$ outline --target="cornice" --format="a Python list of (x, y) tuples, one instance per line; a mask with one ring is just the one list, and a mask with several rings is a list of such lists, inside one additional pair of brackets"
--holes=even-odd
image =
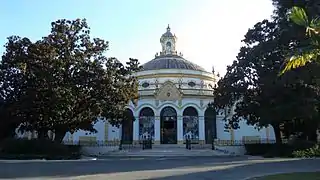
[(137, 76), (138, 81), (139, 80), (143, 79), (160, 78), (197, 78), (202, 80), (206, 80), (215, 82), (217, 80), (213, 77), (210, 77), (205, 75), (195, 74), (184, 74), (182, 75), (178, 73), (164, 73), (162, 74), (149, 74)]

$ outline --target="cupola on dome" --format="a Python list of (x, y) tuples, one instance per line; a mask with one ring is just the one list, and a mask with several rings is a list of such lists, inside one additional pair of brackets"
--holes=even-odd
[(178, 54), (176, 50), (176, 45), (177, 37), (172, 33), (168, 24), (167, 31), (161, 36), (160, 41), (162, 47), (162, 51), (159, 53), (157, 53), (154, 59), (142, 65), (143, 66), (143, 70), (148, 70), (169, 69), (184, 69), (188, 70), (205, 71), (206, 73), (206, 70), (198, 65), (191, 62), (183, 58), (181, 52), (178, 56)]

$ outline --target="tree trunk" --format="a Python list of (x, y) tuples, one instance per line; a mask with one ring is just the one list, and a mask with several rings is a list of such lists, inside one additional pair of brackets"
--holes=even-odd
[(16, 132), (15, 131), (17, 126), (14, 124), (9, 124), (11, 125), (5, 124), (1, 124), (0, 127), (0, 141), (5, 139), (8, 138), (14, 138), (16, 134)]
[(281, 132), (280, 129), (279, 124), (271, 124), (274, 130), (276, 140), (276, 144), (282, 144)]
[(46, 129), (40, 129), (37, 131), (38, 135), (38, 139), (43, 139), (41, 140), (48, 139), (49, 139), (48, 134), (48, 130)]
[(55, 130), (54, 133), (55, 134), (54, 139), (55, 142), (61, 143), (66, 133), (66, 131), (62, 130)]
[(313, 131), (309, 132), (307, 136), (309, 138), (307, 140), (314, 142), (317, 142), (317, 131), (315, 130), (311, 130)]

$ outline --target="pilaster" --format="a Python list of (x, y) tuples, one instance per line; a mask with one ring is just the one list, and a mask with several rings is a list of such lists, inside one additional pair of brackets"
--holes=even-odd
[(160, 114), (158, 110), (155, 112), (155, 116), (154, 129), (155, 133), (154, 138), (154, 143), (156, 144), (160, 144), (161, 129), (160, 118)]
[(133, 140), (135, 143), (139, 142), (139, 117), (138, 119), (139, 115), (138, 116), (139, 112), (135, 111), (134, 110), (134, 115), (133, 130)]
[(183, 144), (184, 140), (183, 133), (183, 117), (181, 112), (179, 112), (177, 118), (177, 140), (178, 144)]
[(199, 117), (199, 127), (198, 131), (199, 133), (199, 142), (204, 142), (205, 140), (205, 125), (204, 116), (202, 115), (200, 116)]

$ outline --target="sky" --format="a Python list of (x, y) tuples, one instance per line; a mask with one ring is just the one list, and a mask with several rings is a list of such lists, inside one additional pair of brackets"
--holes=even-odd
[(27, 37), (33, 41), (37, 40), (46, 35), (50, 32), (50, 23), (59, 19), (69, 19), (86, 18), (91, 30), (91, 36), (100, 38), (109, 41), (109, 51), (105, 54), (109, 57), (115, 57), (124, 63), (130, 58), (137, 58), (142, 64), (154, 58), (155, 54), (161, 50), (160, 37), (166, 30), (167, 25), (170, 24), (171, 30), (178, 38), (176, 46), (178, 52), (182, 52), (184, 58), (203, 67), (211, 73), (212, 66), (222, 75), (225, 73), (227, 65), (231, 65), (233, 61), (236, 57), (242, 44), (241, 41), (248, 29), (254, 26), (254, 24), (265, 19), (270, 19), (273, 11), (271, 0), (57, 0), (53, 1), (35, 0), (2, 0), (0, 3), (0, 20), (1, 24), (0, 33), (0, 55), (5, 51), (3, 46), (6, 42), (6, 38), (12, 35), (17, 35), (23, 37)]

